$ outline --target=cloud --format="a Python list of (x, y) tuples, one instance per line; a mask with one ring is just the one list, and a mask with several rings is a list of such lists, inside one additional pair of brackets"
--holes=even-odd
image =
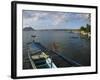
[[(31, 26), (36, 24), (34, 23), (38, 23), (42, 17), (44, 17), (48, 14), (46, 12), (36, 11), (27, 10), (23, 10), (23, 25), (24, 27), (28, 26), (26, 27)], [(42, 21), (42, 20), (41, 19), (41, 21)]]
[(53, 25), (56, 26), (58, 26), (66, 21), (67, 22), (68, 21), (67, 18), (66, 14), (68, 13), (64, 14), (66, 13), (63, 13), (59, 12), (61, 13), (55, 12), (54, 13), (53, 12), (51, 16), (53, 20)]
[(73, 17), (73, 19), (78, 19), (89, 20), (90, 18), (90, 14), (86, 13), (73, 13), (72, 12), (71, 17)]
[(23, 18), (33, 18), (33, 20), (36, 20), (49, 14), (46, 12), (36, 11), (24, 10), (23, 13)]
[(87, 13), (83, 14), (79, 14), (79, 18), (84, 19), (82, 20), (87, 21), (88, 24), (92, 23), (91, 22), (91, 14)]
[[(24, 23), (23, 23), (24, 25), (31, 25), (36, 22), (38, 23), (40, 22), (40, 23), (44, 23), (44, 24), (41, 25), (41, 26), (44, 25), (45, 26), (45, 25), (59, 26), (61, 24), (68, 20), (66, 20), (67, 19), (65, 13), (62, 13), (62, 12), (51, 12), (51, 11), (27, 11), (27, 10), (23, 11), (23, 18), (24, 18)], [(47, 23), (45, 23), (46, 21)], [(48, 21), (48, 22), (47, 21)], [(48, 23), (48, 24), (47, 24)]]
[(88, 20), (90, 17), (90, 15), (85, 13), (86, 14), (78, 14), (79, 18), (84, 18), (82, 19)]
[[(49, 11), (37, 11), (33, 10), (35, 11), (25, 10), (23, 12), (23, 25), (26, 26), (33, 26), (34, 28), (34, 25), (36, 29), (38, 27), (39, 28), (43, 27), (41, 28), (46, 28), (44, 27), (49, 28), (51, 25), (52, 29), (53, 27), (60, 28), (61, 28), (61, 26), (65, 27), (71, 25), (73, 25), (77, 22), (83, 21), (88, 22), (90, 21), (90, 14), (86, 13), (78, 13), (64, 12)], [(77, 26), (76, 24), (75, 26)]]

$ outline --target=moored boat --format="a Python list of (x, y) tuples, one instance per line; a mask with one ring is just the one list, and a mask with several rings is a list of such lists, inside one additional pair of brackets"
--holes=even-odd
[(36, 42), (32, 42), (29, 46), (28, 52), (28, 56), (30, 61), (33, 68), (34, 69), (48, 68), (52, 68), (67, 67), (75, 67), (80, 66), (82, 65), (77, 62), (67, 57), (65, 57), (62, 55), (58, 53), (48, 49), (45, 47), (40, 43)]
[(32, 44), (32, 47), (29, 48), (28, 55), (30, 62), (34, 70), (35, 69), (48, 68), (57, 68), (57, 67), (53, 62), (51, 57), (50, 59), (50, 56), (46, 54), (47, 53), (40, 50), (42, 49), (39, 49), (34, 43), (34, 47)]

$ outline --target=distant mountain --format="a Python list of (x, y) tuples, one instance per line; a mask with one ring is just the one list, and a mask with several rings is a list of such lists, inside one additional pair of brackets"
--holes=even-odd
[(27, 27), (23, 28), (23, 31), (33, 31), (35, 30), (31, 27)]

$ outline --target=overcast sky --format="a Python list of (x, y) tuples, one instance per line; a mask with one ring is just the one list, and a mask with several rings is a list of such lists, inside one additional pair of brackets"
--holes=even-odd
[(90, 24), (90, 14), (86, 13), (77, 13), (65, 12), (61, 12), (47, 11), (37, 11), (31, 10), (33, 11), (27, 10), (23, 10), (23, 28), (26, 27), (31, 27), (35, 29), (77, 29), (81, 27), (81, 26), (85, 26), (86, 24)]

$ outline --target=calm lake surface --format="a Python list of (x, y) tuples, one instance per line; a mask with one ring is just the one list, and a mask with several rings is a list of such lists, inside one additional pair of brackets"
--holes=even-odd
[[(90, 43), (90, 39), (88, 37), (80, 35), (79, 33), (75, 33), (66, 31), (23, 31), (23, 47), (25, 47), (25, 45), (27, 42), (31, 42), (33, 40), (31, 36), (34, 35), (38, 36), (36, 37), (36, 41), (40, 42), (40, 43), (49, 49), (54, 50), (54, 49), (62, 55), (71, 59), (79, 63), (84, 66), (90, 66), (91, 61), (90, 58), (91, 54), (90, 50), (91, 52)], [(56, 50), (55, 48), (56, 46)]]

